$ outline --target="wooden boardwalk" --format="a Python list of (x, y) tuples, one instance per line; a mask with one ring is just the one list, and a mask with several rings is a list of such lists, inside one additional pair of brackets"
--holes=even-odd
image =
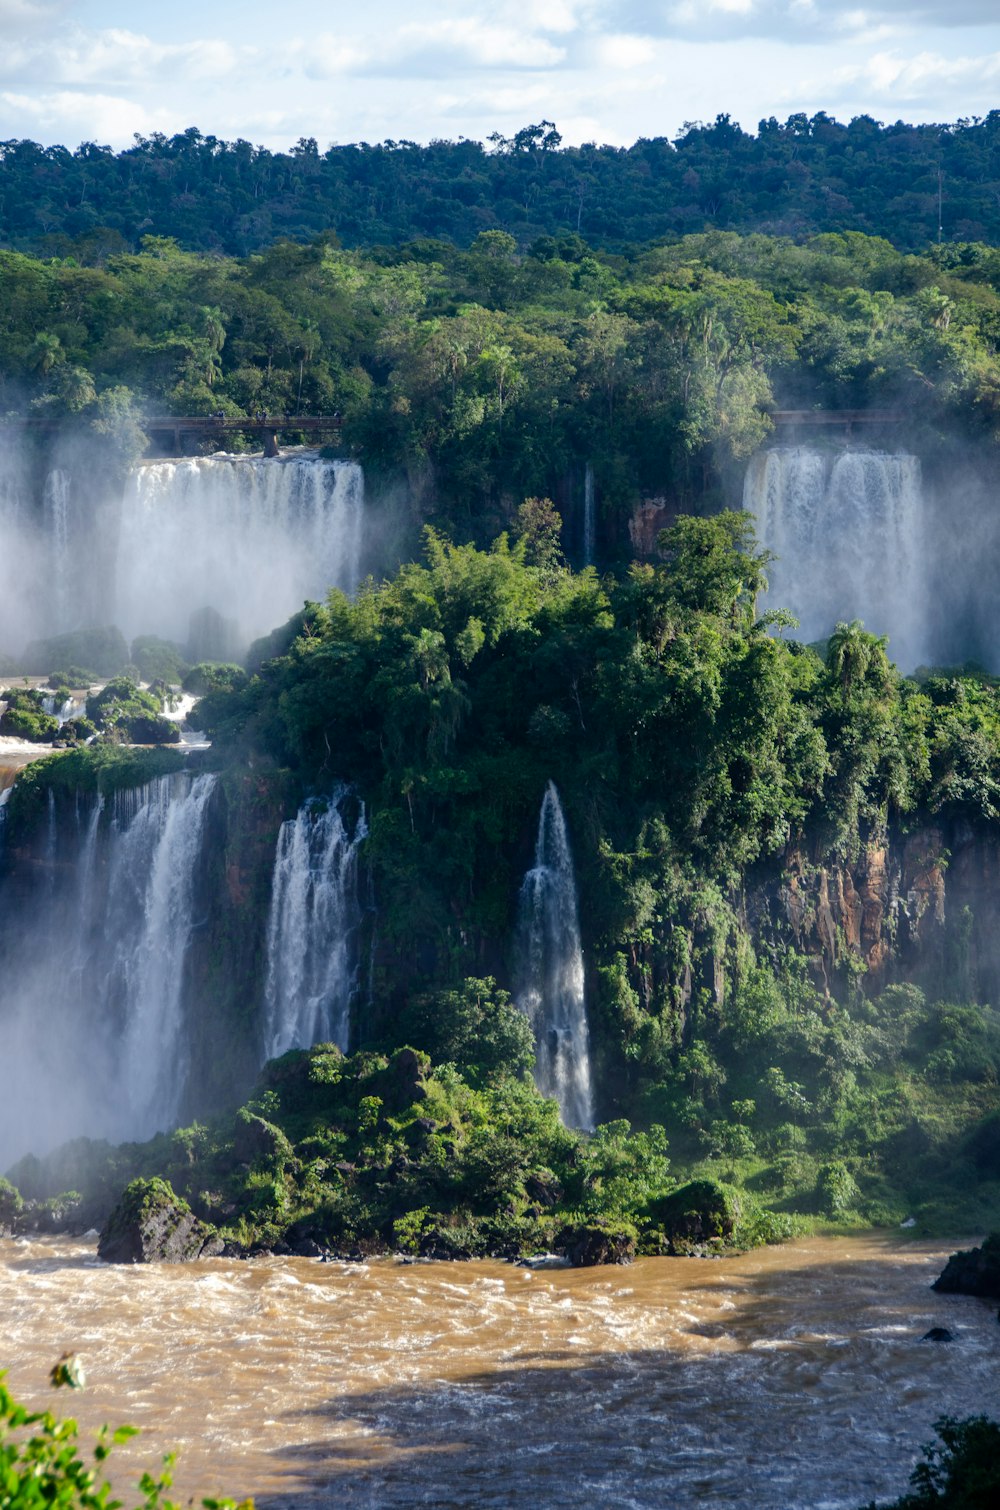
[(907, 417), (904, 411), (871, 408), (859, 410), (770, 410), (770, 416), (776, 428), (802, 428), (814, 426), (843, 428), (849, 437), (856, 426), (869, 425), (883, 426), (902, 423)]
[[(229, 435), (250, 434), (260, 435), (265, 456), (279, 455), (279, 437), (285, 435), (302, 436), (314, 441), (325, 440), (338, 441), (341, 433), (340, 413), (328, 416), (306, 415), (259, 415), (251, 417), (185, 416), (171, 415), (142, 417), (140, 426), (150, 439), (158, 441), (158, 448), (182, 456), (187, 446), (202, 439), (220, 440)], [(30, 416), (0, 418), (0, 427), (43, 432), (68, 428), (72, 421)]]

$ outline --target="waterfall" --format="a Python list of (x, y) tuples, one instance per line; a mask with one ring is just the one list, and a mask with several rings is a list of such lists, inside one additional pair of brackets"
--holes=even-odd
[(53, 624), (61, 631), (71, 627), (73, 620), (73, 586), (74, 568), (72, 546), (70, 475), (62, 469), (54, 469), (46, 475), (43, 492), (43, 527), (50, 559), (49, 574), (49, 604)]
[(566, 1125), (589, 1129), (594, 1124), (588, 1034), (584, 995), (584, 974), (574, 871), (566, 824), (556, 788), (549, 782), (541, 805), (534, 864), (524, 877), (519, 900), (518, 943), (519, 988), (516, 994), (517, 1004), (533, 1025), (536, 1049), (535, 1081), (540, 1092), (557, 1100)]
[(363, 473), (356, 464), (302, 455), (277, 459), (212, 457), (141, 464), (130, 475), (124, 499), (117, 562), (116, 617), (127, 638), (149, 632), (184, 643), (192, 615), (208, 606), (235, 626), (235, 645), (242, 646), (286, 620), (308, 598), (323, 599), (331, 585), (350, 592), (358, 586), (364, 502)]
[(583, 542), (583, 565), (588, 566), (595, 564), (596, 517), (595, 506), (594, 477), (592, 464), (589, 460), (585, 465), (584, 482)]
[(277, 844), (268, 927), (264, 1020), (264, 1059), (275, 1057), (292, 1048), (332, 1041), (345, 1051), (349, 1044), (351, 1003), (358, 987), (360, 910), (358, 895), (358, 850), (367, 833), (363, 808), (359, 806), (351, 822), (353, 800), (348, 788), (342, 786), (327, 800), (311, 798), (302, 805), (295, 819), (282, 824)]
[(909, 671), (926, 658), (927, 587), (924, 542), (925, 517), (919, 460), (911, 455), (864, 451), (828, 452), (801, 447), (776, 447), (753, 457), (745, 479), (744, 507), (756, 517), (759, 542), (777, 558), (769, 570), (769, 591), (765, 606), (789, 608), (800, 621), (800, 637), (808, 643), (828, 636), (838, 621), (862, 620), (870, 631), (890, 637), (890, 654)]
[(45, 596), (46, 570), (42, 562), (43, 549), (41, 533), (31, 501), (31, 485), (22, 454), (16, 450), (0, 450), (0, 657), (19, 650), (24, 640), (32, 634), (41, 632), (42, 615), (40, 609)]
[(182, 1110), (188, 1070), (189, 1011), (186, 960), (196, 919), (197, 873), (202, 854), (207, 810), (217, 777), (180, 772), (104, 798), (78, 796), (72, 809), (57, 801), (51, 787), (41, 841), (42, 878), (17, 907), (2, 907), (0, 1035), (4, 1044), (5, 1090), (0, 1102), (0, 1165), (31, 1147), (37, 1153), (72, 1135), (138, 1140), (176, 1125)]

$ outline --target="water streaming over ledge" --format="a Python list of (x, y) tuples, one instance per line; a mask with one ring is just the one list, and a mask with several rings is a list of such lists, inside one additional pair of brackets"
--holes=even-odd
[(534, 864), (523, 880), (520, 896), (517, 945), (519, 977), (516, 1003), (529, 1019), (535, 1035), (535, 1079), (540, 1092), (557, 1100), (566, 1125), (587, 1128), (594, 1126), (588, 1032), (584, 995), (584, 970), (578, 916), (575, 876), (565, 819), (555, 785), (549, 781), (541, 806)]
[(588, 460), (585, 465), (584, 480), (583, 541), (583, 565), (588, 566), (595, 564), (596, 538), (596, 516), (594, 474), (592, 463)]
[(178, 772), (108, 798), (78, 796), (69, 808), (59, 808), (49, 788), (39, 876), (7, 921), (2, 952), (4, 990), (0, 1006), (0, 1033), (4, 1046), (5, 1091), (0, 1101), (0, 1167), (28, 1149), (39, 1153), (68, 1137), (86, 1135), (139, 1140), (178, 1123), (189, 1068), (186, 959), (195, 919), (196, 877), (201, 857), (207, 809), (217, 777)]
[(361, 912), (358, 896), (358, 850), (367, 833), (364, 811), (347, 787), (339, 787), (328, 799), (310, 798), (280, 830), (276, 853), (268, 928), (263, 1060), (278, 1056), (294, 1047), (307, 1047), (319, 1042), (333, 1042), (346, 1051), (350, 1042), (350, 1008), (359, 983), (359, 935)]
[(799, 637), (808, 642), (828, 637), (837, 622), (861, 619), (870, 631), (890, 637), (890, 654), (908, 671), (926, 658), (927, 566), (924, 538), (926, 523), (919, 459), (911, 455), (858, 450), (837, 452), (801, 447), (775, 447), (753, 457), (745, 478), (744, 507), (756, 517), (759, 542), (777, 558), (768, 570), (769, 590), (765, 606), (789, 608), (800, 621)]
[(142, 632), (186, 642), (191, 616), (208, 605), (233, 625), (234, 650), (285, 621), (308, 598), (323, 600), (331, 585), (352, 593), (358, 586), (364, 506), (364, 474), (355, 463), (326, 460), (312, 454), (273, 459), (213, 457), (143, 464), (134, 470), (125, 489), (117, 563), (117, 618), (127, 639)]

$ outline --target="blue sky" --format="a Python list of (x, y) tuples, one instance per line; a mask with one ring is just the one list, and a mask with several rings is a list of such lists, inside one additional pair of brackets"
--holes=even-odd
[(555, 121), (567, 142), (629, 143), (638, 137), (676, 133), (683, 123), (726, 111), (751, 130), (762, 116), (823, 109), (843, 120), (864, 111), (884, 120), (951, 120), (1000, 107), (1000, 0), (874, 0), (863, 6), (828, 0), (542, 0), (437, 0), (418, 7), (399, 0), (312, 0), (130, 3), (114, 0), (0, 0), (0, 138), (26, 137), (73, 146), (84, 139), (126, 146), (135, 132), (174, 132), (195, 124), (206, 132), (284, 147), (307, 135), (321, 143), (507, 134), (544, 117)]

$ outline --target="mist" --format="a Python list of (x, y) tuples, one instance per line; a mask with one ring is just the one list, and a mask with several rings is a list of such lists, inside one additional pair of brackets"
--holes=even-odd
[(839, 621), (862, 620), (869, 631), (888, 637), (890, 654), (905, 674), (923, 667), (978, 663), (991, 672), (1000, 670), (1000, 619), (996, 611), (994, 586), (1000, 564), (1000, 521), (997, 490), (975, 453), (936, 450), (927, 462), (908, 451), (827, 442), (767, 447), (749, 461), (742, 505), (755, 516), (759, 543), (776, 557), (768, 569), (769, 590), (760, 604), (765, 609), (788, 608), (799, 621), (798, 637), (808, 643), (826, 639)]
[(364, 545), (364, 477), (358, 465), (300, 452), (277, 460), (218, 456), (138, 464), (122, 485), (95, 466), (89, 447), (68, 437), (53, 451), (48, 468), (39, 476), (26, 449), (10, 448), (0, 464), (0, 653), (16, 661), (30, 641), (89, 627), (116, 624), (128, 639), (151, 633), (187, 646), (194, 618), (208, 609), (226, 626), (224, 658), (238, 658), (252, 641), (288, 619), (309, 598), (322, 600), (332, 585), (352, 593), (358, 585)]

